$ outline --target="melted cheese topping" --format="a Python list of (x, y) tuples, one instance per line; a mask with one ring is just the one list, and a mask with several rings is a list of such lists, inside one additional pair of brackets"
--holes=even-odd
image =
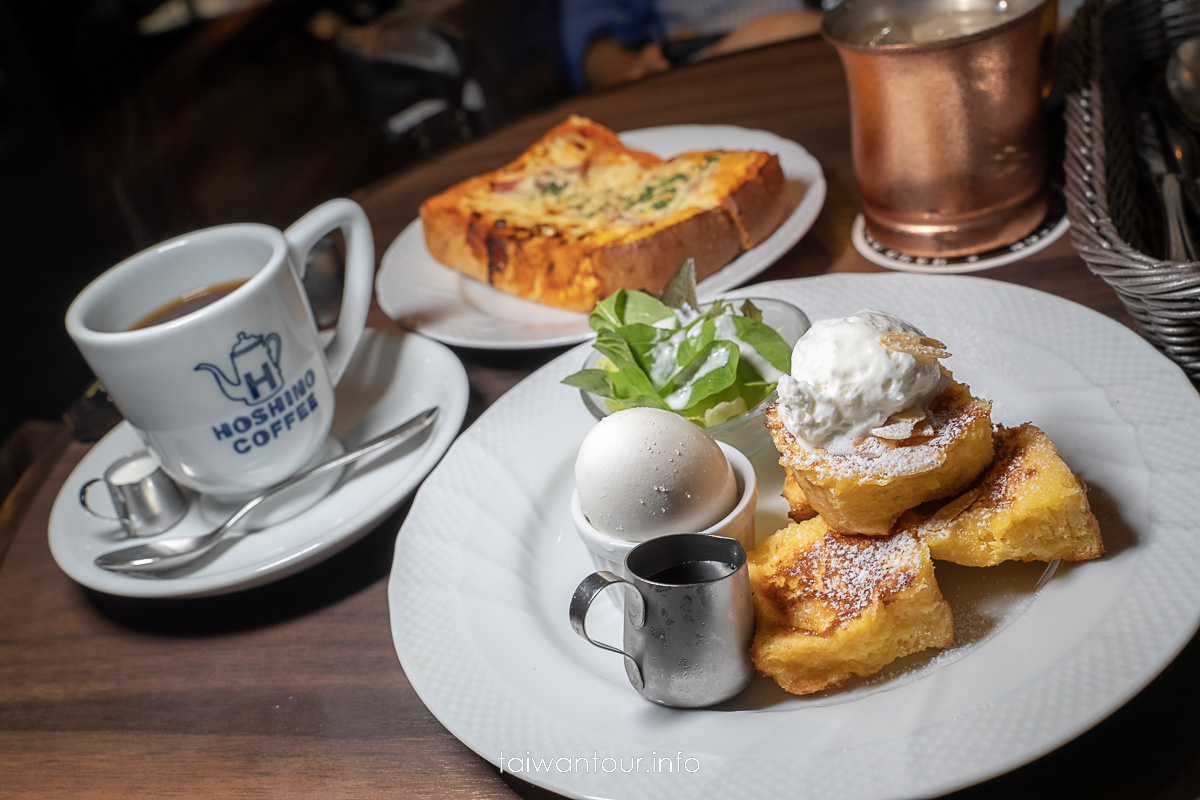
[(496, 174), (491, 180), (491, 191), (470, 197), (470, 210), (508, 227), (525, 228), (547, 236), (563, 235), (576, 238), (603, 231), (618, 235), (660, 220), (675, 218), (717, 207), (728, 193), (729, 169), (753, 154), (718, 151), (686, 154), (658, 164), (644, 165), (628, 153), (608, 151), (597, 153), (578, 135), (566, 135), (548, 140), (536, 155)]

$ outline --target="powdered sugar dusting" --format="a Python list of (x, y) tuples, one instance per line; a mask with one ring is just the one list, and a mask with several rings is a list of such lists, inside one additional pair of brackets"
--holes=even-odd
[(946, 536), (957, 518), (968, 511), (975, 515), (978, 525), (986, 527), (996, 514), (1008, 508), (1015, 499), (1015, 486), (1030, 478), (1032, 471), (1026, 464), (1025, 449), (1016, 439), (1028, 424), (1015, 428), (996, 427), (994, 434), (995, 456), (992, 463), (971, 486), (960, 495), (947, 501), (939, 501), (916, 508), (908, 519), (901, 519), (901, 525), (922, 537)]
[(876, 600), (893, 596), (912, 584), (928, 559), (925, 548), (910, 533), (902, 532), (883, 537), (841, 534), (830, 532), (799, 553), (796, 558), (779, 566), (777, 573), (795, 583), (795, 599), (801, 602), (815, 600), (828, 605), (841, 623), (854, 618)]

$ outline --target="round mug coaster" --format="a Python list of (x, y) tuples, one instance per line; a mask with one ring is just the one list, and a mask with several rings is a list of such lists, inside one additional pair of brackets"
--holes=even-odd
[(1014, 262), (1040, 251), (1061, 237), (1070, 226), (1061, 197), (1055, 197), (1042, 223), (1029, 235), (1014, 243), (977, 254), (952, 257), (930, 257), (909, 255), (879, 244), (866, 233), (864, 216), (860, 213), (853, 222), (851, 234), (853, 243), (860, 254), (871, 262), (888, 269), (915, 273), (936, 274), (965, 273), (979, 271)]

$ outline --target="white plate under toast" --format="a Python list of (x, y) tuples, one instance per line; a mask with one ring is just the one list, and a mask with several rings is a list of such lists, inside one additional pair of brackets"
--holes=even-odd
[[(419, 218), (406, 227), (385, 252), (376, 281), (376, 297), (382, 309), (401, 325), (450, 345), (499, 350), (544, 348), (582, 342), (593, 336), (585, 313), (565, 311), (509, 295), (468, 278), (438, 263), (427, 250)], [(812, 226), (824, 202), (826, 187), (820, 164), (800, 145), (769, 132), (725, 125), (675, 125), (637, 130), (619, 134), (624, 144), (668, 157), (687, 151), (714, 149), (756, 149), (777, 154), (787, 183), (787, 200), (790, 211), (782, 224), (768, 239), (697, 285), (699, 300), (709, 300), (759, 274), (795, 245)]]

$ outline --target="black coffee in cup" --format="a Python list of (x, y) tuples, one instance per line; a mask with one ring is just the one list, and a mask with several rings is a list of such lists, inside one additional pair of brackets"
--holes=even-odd
[(230, 294), (245, 283), (247, 279), (238, 279), (192, 290), (146, 315), (133, 325), (129, 330), (139, 330), (177, 319), (200, 309)]

